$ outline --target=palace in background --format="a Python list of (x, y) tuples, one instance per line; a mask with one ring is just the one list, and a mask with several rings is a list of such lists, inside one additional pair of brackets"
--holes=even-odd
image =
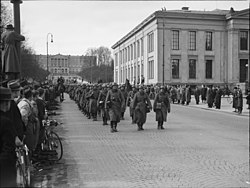
[(215, 84), (220, 86), (225, 84), (232, 85), (239, 84), (243, 86), (249, 77), (249, 9), (236, 11), (232, 8), (228, 10), (199, 11), (191, 10), (187, 7), (184, 7), (180, 10), (168, 10), (164, 9), (154, 12), (131, 31), (112, 46), (114, 57), (114, 80), (118, 83), (125, 83), (126, 79), (129, 79), (131, 83), (143, 75), (145, 78), (145, 84), (150, 84), (163, 83), (177, 85), (181, 84), (198, 85), (204, 84), (209, 85)]
[[(83, 78), (77, 74), (84, 68), (90, 67), (92, 66), (96, 66), (97, 62), (97, 57), (95, 56), (75, 56), (58, 54), (56, 55), (49, 55), (48, 58), (48, 70), (50, 74), (47, 79), (54, 81), (52, 82), (56, 82), (58, 78), (62, 76), (66, 82), (69, 82), (70, 80), (81, 79)], [(47, 70), (47, 55), (36, 55), (36, 59), (39, 64), (43, 69)]]

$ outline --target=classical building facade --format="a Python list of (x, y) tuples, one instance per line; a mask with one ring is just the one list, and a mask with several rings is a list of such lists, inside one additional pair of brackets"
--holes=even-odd
[(208, 84), (235, 84), (242, 83), (248, 80), (249, 71), (248, 67), (249, 61), (249, 9), (238, 11), (234, 11), (232, 7), (230, 10), (198, 11), (189, 10), (188, 7), (184, 7), (180, 10), (163, 10), (154, 12), (125, 36), (112, 46), (114, 57), (114, 80), (118, 83), (125, 83), (127, 78), (131, 83), (139, 78), (143, 75), (145, 79), (145, 84), (165, 83), (170, 84), (189, 84), (193, 85)]
[[(85, 68), (96, 65), (97, 61), (97, 60), (96, 56), (75, 56), (58, 54), (56, 55), (52, 55), (48, 56), (48, 71), (50, 72), (49, 79), (52, 80), (57, 80), (58, 77), (63, 76), (66, 81), (69, 80), (80, 78), (80, 76), (76, 75), (84, 68)], [(36, 55), (36, 58), (39, 64), (43, 69), (47, 70), (47, 56), (45, 55)]]

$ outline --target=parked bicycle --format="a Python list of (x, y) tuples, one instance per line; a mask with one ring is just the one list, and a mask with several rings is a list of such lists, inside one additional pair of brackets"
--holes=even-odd
[(63, 154), (63, 148), (61, 140), (59, 137), (53, 130), (58, 124), (59, 123), (55, 120), (45, 120), (42, 122), (44, 129), (44, 133), (43, 137), (44, 137), (42, 142), (41, 145), (40, 159), (43, 159), (51, 161), (58, 161), (62, 158)]
[(30, 177), (30, 170), (31, 164), (29, 156), (29, 151), (27, 146), (25, 145), (21, 145), (23, 146), (18, 146), (16, 149), (17, 161), (16, 165), (17, 175), (17, 187), (29, 187), (30, 185), (31, 180)]

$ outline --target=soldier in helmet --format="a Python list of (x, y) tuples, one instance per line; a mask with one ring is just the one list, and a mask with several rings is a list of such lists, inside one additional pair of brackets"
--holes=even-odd
[(130, 116), (132, 119), (132, 124), (136, 123), (134, 121), (134, 109), (132, 107), (134, 95), (137, 93), (138, 89), (133, 85), (132, 87), (132, 91), (130, 91), (127, 97), (126, 104), (127, 107), (128, 105), (130, 112)]
[(105, 101), (108, 91), (107, 85), (103, 84), (102, 87), (102, 89), (100, 93), (99, 94), (98, 100), (97, 101), (98, 109), (102, 110), (101, 111), (101, 115), (103, 119), (103, 125), (108, 125), (107, 121), (109, 120), (108, 109), (105, 109)]
[(109, 113), (111, 126), (111, 132), (117, 132), (117, 123), (119, 123), (120, 122), (121, 110), (124, 106), (125, 105), (125, 101), (123, 96), (121, 92), (118, 90), (118, 86), (115, 82), (112, 86), (112, 89), (108, 91), (105, 103), (105, 108), (108, 109), (109, 109)]
[(150, 100), (148, 96), (144, 91), (144, 90), (143, 86), (139, 86), (139, 92), (136, 93), (133, 100), (132, 105), (133, 110), (134, 108), (134, 121), (137, 123), (138, 127), (138, 131), (145, 130), (143, 129), (143, 125), (146, 121), (147, 113), (148, 112), (152, 109), (152, 106)]
[(162, 123), (167, 121), (167, 113), (170, 113), (170, 102), (168, 93), (166, 91), (164, 86), (161, 86), (160, 88), (160, 92), (156, 95), (153, 106), (153, 109), (156, 114), (156, 121), (158, 121), (158, 129), (164, 129), (163, 125), (164, 124)]

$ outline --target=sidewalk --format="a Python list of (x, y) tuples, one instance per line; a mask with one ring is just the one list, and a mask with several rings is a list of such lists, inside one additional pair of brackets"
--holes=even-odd
[(205, 110), (209, 110), (223, 112), (228, 113), (234, 115), (242, 116), (246, 116), (249, 117), (249, 109), (247, 109), (248, 105), (246, 104), (246, 100), (247, 99), (243, 98), (243, 109), (242, 114), (239, 114), (235, 112), (233, 112), (234, 110), (234, 108), (232, 108), (232, 104), (229, 104), (227, 100), (227, 97), (223, 97), (221, 100), (221, 109), (215, 109), (215, 107), (211, 108), (208, 108), (207, 104), (205, 103), (201, 103), (201, 100), (200, 103), (198, 105), (196, 104), (194, 96), (192, 96), (191, 101), (189, 105), (189, 107), (198, 108), (204, 109)]

